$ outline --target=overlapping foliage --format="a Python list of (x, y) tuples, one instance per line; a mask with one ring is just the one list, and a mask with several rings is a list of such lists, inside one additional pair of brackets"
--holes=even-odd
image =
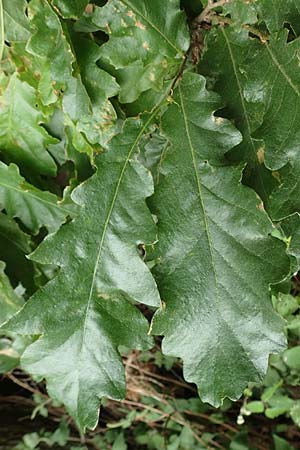
[[(2, 26), (3, 34), (0, 86), (0, 258), (7, 266), (1, 265), (1, 304), (14, 306), (1, 317), (3, 335), (23, 340), (14, 362), (34, 376), (47, 379), (50, 396), (64, 403), (82, 431), (96, 426), (102, 397), (121, 399), (126, 394), (120, 347), (147, 349), (153, 344), (150, 335), (163, 335), (162, 352), (182, 358), (186, 380), (197, 383), (200, 398), (218, 407), (226, 397), (238, 399), (249, 381), (260, 381), (266, 372), (269, 355), (285, 348), (284, 322), (272, 307), (271, 292), (288, 291), (290, 275), (299, 269), (299, 158), (300, 138), (298, 126), (300, 95), (298, 21), (300, 14), (296, 1), (287, 2), (284, 14), (276, 2), (233, 0), (205, 3), (196, 17), (191, 2), (140, 0), (78, 1), (56, 0), (2, 1)], [(26, 303), (16, 315), (14, 309), (21, 292)], [(146, 305), (153, 320), (148, 325), (142, 305)]]

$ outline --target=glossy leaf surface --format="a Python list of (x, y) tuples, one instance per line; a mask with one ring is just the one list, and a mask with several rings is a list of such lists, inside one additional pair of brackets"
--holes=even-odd
[(226, 396), (237, 400), (249, 380), (259, 380), (266, 372), (269, 353), (278, 352), (284, 348), (285, 342), (281, 320), (272, 309), (268, 285), (281, 280), (285, 275), (288, 263), (282, 242), (269, 236), (272, 226), (264, 211), (260, 209), (259, 201), (250, 189), (240, 184), (241, 168), (213, 167), (207, 161), (218, 162), (227, 148), (239, 141), (239, 136), (228, 122), (213, 116), (213, 111), (217, 107), (216, 98), (206, 91), (203, 78), (188, 73), (176, 92), (173, 104), (162, 118), (162, 128), (171, 143), (162, 163), (162, 180), (153, 199), (154, 211), (159, 218), (158, 264), (154, 270), (162, 299), (161, 308), (154, 318), (152, 333), (164, 335), (163, 350), (167, 355), (177, 356), (183, 359), (185, 378), (197, 384), (202, 399), (216, 406), (220, 405)]
[[(132, 302), (139, 302), (153, 306), (158, 306), (159, 298), (155, 283), (148, 269), (138, 254), (137, 244), (150, 243), (156, 239), (154, 224), (145, 204), (145, 198), (153, 193), (152, 178), (136, 159), (136, 145), (144, 126), (138, 119), (127, 123), (122, 134), (114, 139), (110, 151), (98, 158), (98, 171), (90, 180), (77, 188), (72, 195), (73, 200), (83, 207), (80, 216), (61, 228), (56, 234), (49, 236), (32, 256), (38, 262), (55, 264), (61, 267), (59, 274), (27, 302), (25, 308), (4, 328), (9, 331), (17, 331), (21, 334), (44, 334), (41, 338), (27, 349), (22, 359), (22, 366), (31, 373), (47, 378), (49, 393), (55, 398), (64, 402), (82, 430), (95, 427), (98, 419), (100, 398), (104, 396), (120, 399), (125, 395), (124, 368), (117, 348), (121, 345), (140, 349), (151, 346), (151, 340), (147, 335), (148, 323)], [(32, 315), (38, 307), (40, 313)]]

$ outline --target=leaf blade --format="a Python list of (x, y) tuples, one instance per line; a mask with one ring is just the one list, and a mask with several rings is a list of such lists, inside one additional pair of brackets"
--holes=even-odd
[[(150, 175), (136, 160), (134, 156), (139, 138), (145, 126), (138, 118), (128, 121), (123, 133), (112, 140), (114, 150), (98, 157), (98, 173), (76, 189), (72, 195), (73, 199), (82, 206), (80, 215), (53, 235), (48, 236), (32, 256), (38, 262), (55, 264), (61, 267), (59, 274), (28, 301), (22, 311), (4, 326), (7, 331), (17, 330), (21, 334), (44, 334), (23, 353), (22, 366), (30, 372), (46, 378), (51, 395), (63, 402), (82, 430), (95, 427), (98, 419), (100, 397), (105, 396), (120, 399), (125, 393), (124, 371), (118, 349), (120, 344), (141, 348), (149, 347), (151, 340), (147, 334), (148, 322), (131, 302), (136, 301), (154, 306), (158, 304), (159, 298), (156, 286), (149, 270), (139, 256), (136, 246), (141, 242), (151, 243), (155, 238), (155, 228), (150, 214), (145, 205), (145, 197), (150, 196), (154, 188)], [(104, 185), (106, 195), (97, 195)]]
[[(278, 352), (284, 348), (285, 341), (282, 321), (272, 309), (269, 292), (269, 284), (283, 278), (289, 265), (282, 243), (269, 236), (272, 226), (266, 215), (259, 207), (259, 201), (248, 188), (240, 184), (241, 168), (223, 167), (219, 147), (211, 141), (211, 159), (219, 162), (219, 167), (207, 164), (207, 129), (213, 128), (216, 134), (218, 126), (212, 118), (207, 122), (209, 95), (205, 90), (203, 80), (196, 75), (186, 73), (177, 93), (173, 104), (162, 119), (162, 127), (171, 145), (164, 158), (162, 179), (152, 202), (154, 212), (158, 218), (159, 237), (157, 257), (159, 262), (154, 270), (163, 303), (152, 321), (152, 333), (164, 335), (163, 350), (167, 355), (183, 358), (185, 379), (198, 384), (200, 398), (218, 407), (226, 396), (236, 400), (241, 394), (248, 381), (261, 379), (266, 370), (269, 352)], [(239, 137), (230, 124), (222, 120), (219, 131), (224, 153)], [(177, 131), (172, 125), (169, 115), (177, 124)], [(197, 108), (192, 109), (190, 105), (193, 101), (197, 102)], [(273, 258), (276, 253), (278, 258), (274, 264)], [(191, 86), (196, 91), (192, 97)], [(266, 256), (272, 250), (272, 258)], [(192, 115), (196, 109), (197, 116)]]
[(72, 215), (70, 210), (58, 203), (58, 198), (49, 192), (42, 191), (30, 184), (26, 182), (24, 178), (20, 175), (18, 168), (15, 164), (6, 165), (0, 161), (0, 204), (7, 214), (9, 218), (19, 217), (27, 228), (36, 234), (42, 226), (45, 226), (49, 232), (54, 232), (64, 221), (68, 215)]

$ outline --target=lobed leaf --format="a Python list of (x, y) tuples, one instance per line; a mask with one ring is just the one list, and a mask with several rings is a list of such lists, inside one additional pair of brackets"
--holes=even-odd
[[(298, 166), (297, 162), (298, 154), (299, 131), (295, 125), (300, 118), (299, 114), (300, 96), (300, 81), (298, 70), (299, 39), (287, 43), (287, 30), (271, 35), (269, 43), (250, 40), (247, 32), (237, 33), (234, 29), (220, 29), (214, 32), (208, 40), (208, 50), (203, 61), (203, 72), (214, 76), (216, 89), (222, 96), (227, 105), (226, 112), (235, 119), (235, 123), (243, 135), (243, 142), (230, 153), (234, 160), (247, 161), (252, 170), (250, 185), (256, 188), (267, 206), (270, 214), (275, 221), (298, 210), (295, 202), (295, 185), (297, 181)], [(264, 166), (273, 171), (282, 169), (279, 175), (273, 174), (277, 177), (272, 179)], [(280, 178), (280, 186), (278, 187), (277, 178)], [(293, 174), (290, 178), (291, 170)]]
[(136, 159), (137, 144), (146, 126), (138, 118), (126, 122), (123, 133), (113, 139), (110, 150), (97, 158), (97, 173), (72, 193), (73, 200), (82, 206), (80, 215), (67, 225), (63, 225), (57, 233), (47, 237), (31, 257), (42, 263), (56, 264), (61, 268), (59, 274), (29, 300), (19, 314), (4, 326), (6, 330), (26, 335), (38, 334), (42, 336), (26, 350), (22, 359), (22, 367), (31, 373), (46, 378), (50, 395), (64, 403), (82, 430), (95, 427), (98, 419), (100, 398), (106, 396), (120, 400), (125, 394), (125, 382), (124, 371), (118, 349), (120, 345), (142, 349), (151, 346), (151, 340), (147, 335), (148, 323), (132, 302), (139, 302), (152, 306), (158, 306), (159, 298), (155, 283), (147, 267), (139, 256), (137, 245), (143, 243), (151, 244), (156, 238), (155, 227), (144, 200), (153, 193), (153, 185), (150, 175)]
[[(260, 380), (266, 372), (269, 353), (279, 352), (286, 346), (282, 321), (273, 310), (270, 299), (269, 285), (281, 280), (286, 274), (289, 264), (283, 243), (269, 235), (272, 230), (272, 225), (254, 193), (248, 188), (240, 184), (241, 171), (239, 167), (221, 167), (222, 155), (233, 145), (239, 143), (240, 137), (230, 123), (213, 115), (213, 111), (217, 108), (216, 97), (206, 91), (204, 78), (188, 72), (174, 94), (174, 101), (162, 118), (162, 129), (171, 143), (164, 157), (161, 171), (163, 176), (152, 201), (153, 209), (158, 218), (158, 263), (154, 270), (162, 300), (161, 308), (154, 317), (151, 333), (163, 335), (163, 353), (183, 359), (185, 380), (198, 384), (200, 398), (218, 407), (225, 397), (237, 400), (249, 381)], [(207, 160), (214, 162), (220, 161), (219, 166), (212, 166)]]
[(138, 0), (110, 0), (104, 7), (95, 9), (92, 20), (93, 24), (109, 35), (109, 41), (101, 46), (100, 53), (103, 61), (114, 67), (117, 80), (121, 87), (119, 97), (121, 103), (129, 103), (135, 101), (142, 92), (152, 89), (159, 92), (163, 87), (163, 80), (172, 78), (177, 74), (189, 45), (189, 37), (185, 18), (180, 8), (178, 0), (170, 0), (166, 2), (147, 0), (142, 2)]
[(260, 15), (260, 19), (266, 23), (270, 32), (275, 32), (281, 30), (286, 22), (290, 23), (295, 30), (299, 31), (300, 6), (298, 0), (286, 0), (284, 7), (282, 9), (282, 4), (280, 0), (258, 0), (255, 5)]

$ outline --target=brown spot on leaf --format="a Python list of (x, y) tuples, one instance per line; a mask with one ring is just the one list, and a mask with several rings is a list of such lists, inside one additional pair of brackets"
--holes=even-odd
[(94, 9), (94, 5), (90, 3), (86, 6), (85, 11), (85, 13), (90, 14), (92, 14)]
[(107, 300), (111, 297), (107, 294), (103, 293), (99, 293), (98, 296), (100, 298), (104, 298), (102, 299)]
[(259, 210), (263, 210), (264, 212), (264, 206), (263, 202), (262, 202), (258, 204), (257, 207)]
[(137, 21), (135, 22), (135, 26), (143, 30), (147, 29), (146, 28), (141, 22)]
[(275, 171), (274, 172), (273, 170), (272, 175), (280, 184), (281, 180), (279, 172)]
[(257, 158), (259, 163), (262, 164), (264, 163), (264, 147), (260, 147), (257, 151)]

